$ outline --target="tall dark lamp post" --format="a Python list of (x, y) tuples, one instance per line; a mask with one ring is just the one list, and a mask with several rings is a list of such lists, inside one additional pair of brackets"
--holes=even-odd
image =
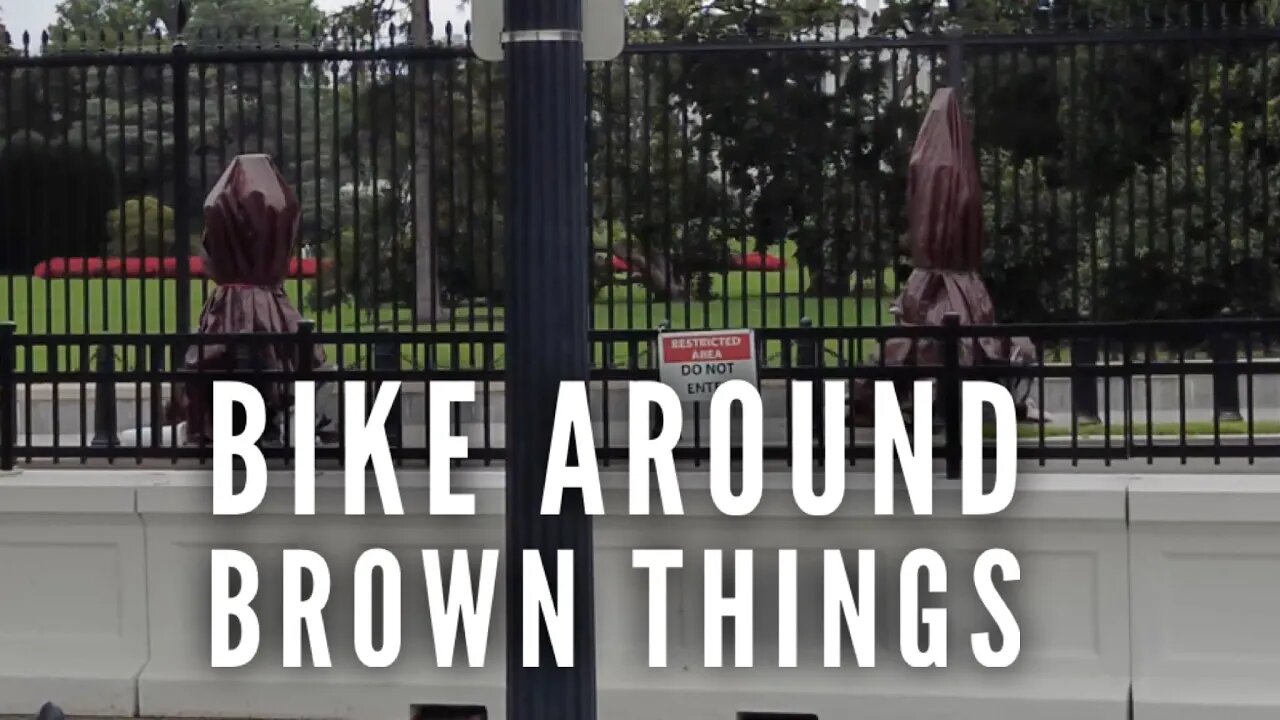
[[(503, 42), (506, 79), (506, 146), (509, 196), (506, 214), (506, 383), (507, 635), (507, 716), (513, 720), (594, 720), (597, 714), (594, 641), (592, 527), (578, 497), (568, 496), (561, 515), (542, 517), (540, 509), (558, 389), (562, 381), (587, 381), (589, 369), (589, 248), (586, 176), (586, 77), (582, 40), (582, 0), (506, 0)], [(539, 550), (552, 588), (556, 587), (556, 550), (574, 550), (574, 666), (558, 668), (543, 629), (539, 667), (522, 667), (523, 622), (520, 601), (523, 578), (522, 557), (525, 550)]]

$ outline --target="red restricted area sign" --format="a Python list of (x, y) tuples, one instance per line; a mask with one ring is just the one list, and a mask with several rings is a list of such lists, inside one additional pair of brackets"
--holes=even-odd
[(754, 385), (757, 381), (757, 362), (753, 332), (749, 330), (716, 330), (718, 331), (670, 332), (660, 334), (660, 379), (675, 391), (686, 402), (709, 401), (716, 388), (722, 383), (732, 379), (744, 380)]

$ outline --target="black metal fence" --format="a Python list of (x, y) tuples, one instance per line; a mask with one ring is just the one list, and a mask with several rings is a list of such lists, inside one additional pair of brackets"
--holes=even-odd
[[(935, 380), (935, 455), (955, 470), (960, 444), (959, 395), (964, 380), (1002, 381), (1037, 410), (1019, 429), (1019, 456), (1025, 460), (1115, 461), (1123, 459), (1280, 458), (1280, 361), (1261, 356), (1261, 337), (1274, 335), (1280, 320), (995, 326), (783, 328), (758, 331), (759, 377), (765, 415), (764, 457), (789, 461), (796, 442), (790, 410), (796, 381), (896, 381), (901, 399), (909, 399), (912, 380)], [(422, 464), (427, 458), (427, 398), (432, 380), (469, 380), (477, 383), (476, 402), (454, 407), (452, 431), (470, 438), (469, 462), (487, 463), (504, 459), (506, 425), (501, 334), (493, 331), (456, 333), (416, 331), (365, 333), (315, 332), (308, 323), (297, 335), (187, 336), (132, 334), (32, 337), (16, 335), (12, 325), (0, 326), (0, 390), (4, 395), (0, 452), (0, 467), (46, 463), (204, 463), (212, 455), (207, 445), (186, 442), (180, 432), (151, 431), (174, 421), (167, 412), (172, 387), (235, 378), (265, 389), (307, 378), (335, 390), (335, 400), (322, 425), (317, 453), (322, 463), (343, 457), (345, 397), (353, 380), (363, 392), (391, 379), (403, 383), (387, 427), (393, 456), (400, 465)], [(654, 331), (604, 330), (592, 333), (594, 363), (589, 386), (597, 454), (605, 464), (627, 456), (628, 381), (657, 379)], [(1029, 336), (1042, 350), (1090, 341), (1105, 350), (1098, 365), (1046, 362), (1043, 354), (1026, 364), (961, 366), (962, 346), (980, 337), (1007, 338)], [(226, 342), (237, 348), (240, 371), (175, 371), (166, 368), (171, 342), (197, 346)], [(891, 368), (878, 361), (853, 362), (894, 336), (937, 341), (943, 349), (936, 363)], [(677, 456), (700, 463), (708, 457), (707, 409), (687, 405)], [(267, 347), (304, 358), (318, 344), (331, 361), (322, 369), (293, 372), (261, 370), (253, 361)], [(855, 466), (873, 456), (872, 433), (850, 419), (844, 433), (848, 462)], [(1243, 351), (1238, 357), (1209, 362), (1188, 358), (1185, 349), (1226, 335)], [(292, 416), (284, 411), (265, 452), (286, 462), (291, 456)], [(812, 436), (797, 439), (820, 454), (824, 435), (819, 388)], [(16, 371), (17, 360), (40, 346), (51, 362)]]
[[(800, 18), (767, 8), (689, 16), (657, 9), (636, 21), (623, 57), (590, 67), (589, 170), (596, 273), (582, 282), (594, 295), (596, 328), (792, 327), (804, 316), (820, 327), (880, 325), (910, 260), (903, 251), (905, 176), (911, 142), (933, 89), (962, 78), (982, 164), (989, 245), (984, 271), (1003, 322), (1056, 322), (1276, 316), (1279, 276), (1273, 174), (1280, 157), (1280, 125), (1273, 116), (1280, 95), (1279, 28), (1252, 3), (1133, 4), (1013, 3), (1022, 11), (991, 17), (948, 13), (921, 3), (891, 3), (875, 17), (842, 3)], [(98, 32), (18, 38), (0, 70), (0, 310), (24, 335), (182, 332), (200, 308), (207, 284), (184, 258), (199, 251), (203, 195), (235, 153), (268, 152), (298, 192), (304, 215), (300, 273), (286, 288), (322, 332), (417, 328), (484, 331), (501, 329), (503, 316), (503, 81), (501, 67), (472, 58), (462, 28), (429, 29), (422, 38), (405, 25), (235, 32), (196, 16), (186, 31), (150, 36)], [(170, 275), (172, 279), (97, 280), (100, 273)], [(77, 263), (37, 266), (54, 257), (87, 258)]]

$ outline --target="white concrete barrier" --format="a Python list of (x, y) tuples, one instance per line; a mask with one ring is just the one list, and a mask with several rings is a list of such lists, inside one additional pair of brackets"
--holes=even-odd
[[(725, 518), (710, 505), (704, 472), (681, 472), (685, 516), (628, 518), (622, 477), (607, 478), (606, 516), (596, 521), (596, 610), (600, 714), (611, 719), (670, 717), (724, 720), (742, 712), (812, 713), (822, 717), (984, 718), (1126, 718), (1132, 685), (1138, 718), (1258, 718), (1280, 714), (1280, 624), (1270, 620), (1280, 601), (1280, 489), (1262, 477), (1022, 475), (1015, 504), (997, 519), (959, 517), (956, 492), (940, 483), (934, 518), (875, 517), (867, 476), (851, 476), (845, 504), (834, 518), (798, 517), (786, 475), (769, 476), (763, 507), (748, 518)], [(505, 716), (503, 582), (499, 580), (484, 669), (470, 669), (460, 643), (453, 668), (438, 668), (427, 618), (420, 549), (504, 549), (502, 471), (458, 472), (453, 482), (477, 493), (477, 517), (427, 516), (424, 474), (401, 473), (404, 518), (342, 516), (338, 477), (321, 474), (316, 517), (292, 517), (292, 489), (277, 481), (259, 512), (244, 518), (211, 517), (208, 472), (36, 471), (0, 479), (0, 713), (29, 713), (50, 697), (78, 715), (363, 718), (405, 717), (411, 704), (481, 705), (497, 720)], [(877, 667), (857, 668), (846, 638), (843, 668), (822, 668), (820, 550), (842, 549), (851, 567), (858, 549), (877, 549)], [(755, 550), (754, 667), (709, 669), (703, 663), (703, 550)], [(209, 669), (209, 549), (238, 548), (256, 557), (262, 582), (257, 602), (262, 632), (259, 656), (244, 670)], [(283, 548), (310, 548), (327, 557), (333, 585), (324, 620), (334, 667), (294, 669), (282, 669), (279, 567)], [(371, 671), (357, 662), (352, 645), (352, 569), (358, 553), (373, 546), (395, 552), (402, 569), (403, 647), (392, 669)], [(925, 598), (925, 606), (948, 608), (948, 669), (908, 670), (899, 655), (898, 574), (902, 556), (915, 547), (933, 547), (948, 561), (948, 594)], [(1021, 561), (1022, 579), (1005, 594), (1022, 628), (1022, 657), (1007, 671), (978, 668), (969, 648), (969, 633), (995, 629), (972, 589), (972, 564), (982, 549), (1009, 548)], [(669, 587), (668, 668), (647, 668), (647, 588), (645, 574), (630, 567), (633, 548), (683, 548), (686, 560)], [(777, 552), (779, 548), (798, 550), (798, 669), (778, 669)], [(725, 664), (733, 663), (732, 628), (726, 626)]]
[(137, 711), (136, 681), (148, 658), (147, 582), (143, 526), (135, 507), (137, 478), (125, 473), (52, 473), (43, 478), (8, 475), (0, 477), (0, 714), (32, 714), (45, 701), (55, 697), (69, 714), (132, 715)]
[[(427, 618), (421, 548), (501, 549), (504, 543), (502, 473), (478, 474), (457, 484), (477, 489), (476, 517), (436, 517), (426, 515), (426, 481), (423, 473), (403, 473), (400, 482), (406, 516), (343, 516), (340, 475), (323, 474), (317, 479), (316, 517), (293, 517), (293, 490), (275, 476), (264, 504), (254, 514), (239, 518), (213, 517), (207, 473), (179, 474), (171, 485), (146, 488), (139, 491), (138, 508), (147, 525), (149, 590), (153, 598), (152, 627), (156, 629), (151, 661), (139, 679), (139, 702), (143, 715), (264, 718), (406, 718), (412, 702), (500, 707), (505, 691), (502, 613), (495, 609), (485, 669), (470, 669), (460, 652), (454, 669), (437, 669)], [(255, 660), (242, 669), (210, 669), (210, 548), (238, 549), (255, 557), (261, 584), (255, 605), (261, 628), (261, 645)], [(399, 660), (389, 669), (367, 669), (358, 662), (353, 649), (352, 571), (358, 554), (371, 547), (387, 548), (398, 557), (402, 573), (402, 650)], [(281, 551), (287, 548), (306, 548), (322, 554), (328, 562), (333, 586), (324, 617), (333, 667), (317, 669), (304, 648), (302, 669), (283, 669), (280, 606)], [(367, 507), (372, 514), (382, 510), (372, 492)], [(499, 581), (496, 602), (503, 601), (503, 586)]]
[(1136, 720), (1177, 720), (1212, 717), (1216, 720), (1257, 720), (1280, 717), (1280, 483), (1272, 476), (1145, 477), (1130, 485), (1134, 699)]
[[(598, 602), (609, 609), (598, 629), (602, 717), (732, 719), (739, 712), (813, 713), (820, 718), (863, 717), (958, 718), (1025, 717), (1050, 718), (1125, 718), (1128, 692), (1128, 590), (1123, 481), (1087, 477), (1024, 477), (1015, 504), (997, 520), (959, 516), (956, 486), (938, 490), (933, 518), (875, 517), (868, 477), (856, 476), (839, 515), (821, 519), (797, 515), (786, 476), (772, 477), (762, 509), (745, 518), (726, 518), (709, 505), (705, 476), (683, 476), (688, 516), (657, 522), (652, 518), (607, 517), (597, 532)], [(708, 548), (755, 550), (754, 668), (704, 668), (702, 552)], [(846, 564), (853, 566), (859, 549), (877, 550), (877, 665), (859, 669), (846, 640), (842, 668), (823, 668), (821, 563), (823, 549), (842, 549)], [(949, 668), (922, 670), (906, 667), (899, 650), (899, 577), (902, 558), (914, 548), (934, 548), (947, 560), (948, 594), (923, 600), (924, 606), (948, 609)], [(972, 658), (969, 633), (994, 629), (973, 589), (973, 564), (982, 550), (1007, 548), (1020, 558), (1024, 579), (1007, 593), (1009, 604), (1021, 624), (1023, 656), (1013, 668), (995, 671), (980, 667)], [(666, 670), (646, 668), (647, 579), (629, 566), (631, 547), (682, 547), (686, 566), (671, 593), (670, 665)], [(778, 669), (777, 549), (781, 548), (797, 549), (799, 630), (797, 669)], [(732, 633), (726, 627), (725, 664), (732, 665)]]

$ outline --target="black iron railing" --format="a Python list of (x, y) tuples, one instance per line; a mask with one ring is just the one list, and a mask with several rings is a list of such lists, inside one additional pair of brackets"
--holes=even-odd
[[(1063, 322), (1276, 314), (1278, 204), (1271, 199), (1280, 152), (1276, 106), (1280, 29), (1267, 3), (1004, 3), (998, 17), (973, 16), (989, 3), (968, 3), (957, 18), (927, 3), (882, 3), (879, 16), (861, 14), (853, 3), (816, 3), (801, 17), (753, 24), (730, 12), (636, 18), (627, 52), (614, 62), (591, 65), (588, 86), (589, 219), (599, 263), (589, 279), (597, 329), (790, 327), (806, 316), (817, 326), (881, 325), (910, 261), (903, 247), (906, 159), (933, 90), (962, 81), (981, 169), (989, 247), (984, 272), (1003, 322)], [(0, 55), (0, 308), (24, 335), (185, 331), (209, 287), (185, 261), (200, 250), (201, 200), (222, 169), (239, 152), (270, 153), (303, 204), (302, 259), (316, 267), (286, 282), (287, 291), (322, 331), (416, 328), (498, 330), (504, 322), (504, 81), (502, 67), (477, 61), (466, 46), (466, 28), (432, 27), (422, 38), (402, 25), (242, 31), (206, 16), (153, 37), (139, 28), (76, 28), (68, 33), (14, 35), (11, 52)], [(101, 281), (81, 267), (49, 280), (29, 276), (49, 256), (173, 258), (172, 280)]]
[[(935, 381), (935, 457), (955, 470), (960, 446), (959, 388), (969, 379), (1002, 382), (1032, 410), (1019, 427), (1019, 457), (1024, 460), (1100, 461), (1211, 458), (1249, 460), (1280, 455), (1280, 363), (1259, 353), (1263, 338), (1280, 331), (1280, 320), (1050, 325), (766, 329), (756, 331), (760, 385), (766, 418), (763, 456), (777, 462), (791, 459), (795, 441), (790, 410), (796, 381), (893, 381), (905, 401), (915, 380)], [(34, 338), (16, 335), (9, 324), (0, 333), (0, 391), (5, 395), (0, 460), (4, 468), (47, 463), (208, 462), (208, 445), (185, 443), (178, 434), (145, 431), (169, 424), (172, 387), (232, 378), (265, 387), (309, 378), (338, 393), (316, 454), (323, 464), (343, 458), (343, 396), (350, 391), (370, 392), (386, 380), (403, 383), (387, 429), (394, 460), (410, 466), (428, 460), (426, 396), (434, 379), (476, 382), (476, 402), (455, 406), (450, 427), (470, 439), (469, 463), (491, 463), (505, 458), (505, 416), (503, 335), (496, 332), (458, 333), (429, 332), (323, 333), (305, 326), (297, 335), (169, 336), (126, 334)], [(658, 379), (655, 332), (601, 331), (591, 334), (594, 438), (602, 464), (627, 458), (627, 381)], [(1041, 351), (1024, 363), (961, 365), (963, 345), (984, 338), (1029, 337)], [(200, 348), (211, 343), (230, 344), (239, 369), (196, 373), (167, 365), (171, 344)], [(895, 337), (940, 343), (935, 363), (890, 367), (878, 359), (879, 344)], [(326, 350), (327, 366), (293, 372), (262, 370), (253, 360), (268, 344), (281, 353), (302, 353), (316, 345)], [(676, 457), (701, 464), (708, 456), (707, 408), (688, 406)], [(872, 430), (851, 412), (843, 436), (849, 463), (855, 466), (872, 458)], [(289, 461), (292, 417), (286, 412), (268, 456)], [(1202, 358), (1193, 353), (1226, 337), (1242, 350), (1235, 358)], [(1096, 362), (1082, 366), (1068, 350), (1086, 338), (1098, 348)], [(814, 437), (800, 442), (822, 447), (821, 385), (815, 391)], [(1065, 361), (1045, 359), (1056, 348)]]

